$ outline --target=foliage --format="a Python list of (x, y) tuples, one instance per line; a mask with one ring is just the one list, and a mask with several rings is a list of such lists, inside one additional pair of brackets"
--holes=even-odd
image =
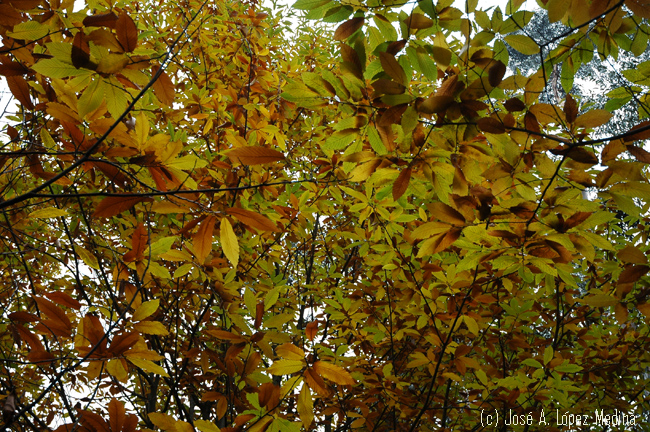
[[(254, 1), (113, 2), (94, 0), (75, 12), (73, 0), (12, 0), (2, 3), (0, 72), (19, 105), (0, 151), (1, 267), (0, 373), (4, 424), (14, 430), (216, 432), (220, 431), (480, 430), (489, 415), (520, 420), (535, 419), (521, 429), (560, 430), (558, 414), (587, 415), (587, 430), (609, 429), (602, 419), (622, 421), (626, 430), (645, 429), (650, 358), (648, 248), (650, 198), (647, 105), (650, 61), (621, 72), (627, 81), (607, 93), (603, 110), (589, 105), (563, 84), (562, 102), (539, 96), (552, 91), (555, 64), (566, 81), (584, 64), (647, 51), (650, 8), (645, 0), (542, 0), (550, 23), (561, 22), (567, 30), (544, 40), (525, 30), (534, 13), (520, 10), (521, 0), (485, 12), (472, 0), (461, 11), (448, 2), (300, 0), (293, 6), (324, 25), (307, 26), (289, 40), (283, 18), (271, 16)], [(594, 133), (620, 109), (633, 107), (641, 120), (614, 136)], [(520, 73), (507, 73), (510, 49), (537, 60), (535, 67)], [(597, 200), (582, 193), (587, 188), (597, 191)]]

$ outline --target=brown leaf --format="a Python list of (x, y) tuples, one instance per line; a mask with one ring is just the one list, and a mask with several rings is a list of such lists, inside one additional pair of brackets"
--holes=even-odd
[(586, 220), (590, 215), (591, 217), (592, 212), (577, 212), (571, 216), (565, 221), (564, 222), (563, 226), (565, 230), (567, 230), (576, 226), (580, 224)]
[(433, 217), (441, 221), (452, 225), (463, 226), (466, 224), (466, 219), (462, 214), (452, 207), (444, 203), (440, 202), (435, 202), (430, 204), (427, 204), (427, 208)]
[(631, 145), (627, 145), (626, 147), (629, 152), (640, 162), (646, 163), (650, 163), (650, 152), (647, 151), (642, 148)]
[(505, 64), (498, 60), (490, 68), (488, 72), (488, 81), (491, 86), (496, 87), (502, 80), (506, 72), (506, 68)]
[(333, 39), (339, 41), (343, 41), (356, 32), (360, 28), (362, 27), (365, 21), (363, 17), (356, 17), (348, 20), (339, 25), (335, 31)]
[(623, 139), (624, 142), (627, 142), (639, 140), (644, 140), (650, 138), (650, 119), (640, 123), (629, 130), (626, 135)]
[(54, 304), (54, 303), (44, 298), (40, 297), (36, 297), (35, 300), (38, 306), (39, 311), (47, 316), (51, 320), (55, 322), (63, 328), (64, 328), (67, 334), (72, 330), (72, 325), (70, 320), (62, 309)]
[(205, 260), (212, 250), (212, 241), (216, 218), (213, 216), (208, 216), (201, 224), (197, 232), (193, 238), (193, 249), (198, 262), (202, 265), (205, 261)]
[(249, 147), (241, 147), (230, 150), (225, 154), (234, 162), (238, 162), (244, 165), (249, 165), (266, 164), (282, 160), (286, 157), (279, 151), (264, 147), (251, 146)]
[(126, 418), (126, 414), (124, 404), (120, 401), (114, 398), (108, 403), (109, 420), (111, 432), (121, 432), (123, 428)]
[(29, 110), (33, 110), (34, 106), (31, 99), (30, 88), (27, 82), (24, 77), (17, 75), (12, 76), (6, 76), (5, 78), (8, 86), (12, 93), (16, 98), (25, 108)]
[(72, 63), (77, 69), (82, 68), (87, 68), (90, 64), (90, 50), (88, 42), (84, 39), (84, 31), (78, 31), (73, 40), (71, 51), (71, 59)]
[(490, 117), (486, 117), (478, 120), (477, 125), (483, 132), (495, 134), (500, 134), (505, 133), (506, 130), (504, 124), (500, 121), (494, 118)]
[(508, 99), (504, 104), (504, 107), (510, 112), (517, 112), (522, 111), (526, 109), (526, 106), (524, 102), (517, 98), (510, 98), (512, 99)]
[(432, 96), (428, 98), (422, 102), (417, 106), (417, 111), (426, 114), (439, 113), (444, 111), (449, 108), (454, 101), (453, 96), (447, 95), (443, 95), (441, 96)]
[(51, 292), (44, 295), (53, 302), (57, 304), (72, 308), (78, 310), (81, 308), (81, 303), (74, 299), (68, 294), (64, 292), (59, 291), (55, 292)]
[(404, 194), (408, 187), (410, 180), (412, 172), (411, 166), (400, 172), (394, 183), (392, 190), (393, 199), (396, 201)]
[(603, 163), (610, 161), (615, 160), (617, 156), (625, 151), (627, 147), (621, 139), (616, 139), (618, 140), (613, 140), (608, 143), (604, 148), (601, 153), (601, 159)]
[(150, 202), (154, 200), (148, 197), (136, 196), (137, 197), (129, 196), (123, 196), (125, 197), (119, 196), (110, 196), (103, 199), (99, 204), (92, 215), (92, 217), (103, 217), (108, 218), (119, 214), (131, 208), (139, 202)]
[(633, 245), (629, 245), (617, 252), (617, 259), (623, 263), (640, 264), (647, 264), (648, 260), (644, 252), (643, 252)]
[(384, 52), (379, 53), (380, 62), (384, 71), (396, 82), (405, 85), (407, 82), (407, 78), (405, 73), (401, 65), (397, 61), (394, 56), (394, 55)]
[(622, 284), (633, 283), (639, 280), (639, 279), (650, 271), (650, 267), (646, 265), (633, 265), (624, 269), (620, 275), (618, 280), (618, 284)]
[(589, 151), (583, 147), (573, 147), (566, 152), (566, 156), (576, 161), (577, 162), (594, 165), (599, 162), (597, 157), (594, 153)]
[(118, 356), (122, 354), (138, 342), (140, 335), (138, 332), (126, 332), (114, 336), (108, 349), (114, 356)]
[(578, 113), (578, 109), (577, 105), (575, 101), (568, 93), (564, 105), (564, 112), (568, 123), (574, 123), (577, 117)]
[(88, 16), (83, 20), (83, 25), (87, 27), (104, 27), (115, 28), (118, 20), (117, 16), (113, 11), (105, 13)]
[(252, 211), (239, 208), (227, 208), (226, 213), (234, 217), (241, 222), (261, 231), (266, 231), (279, 232), (280, 230), (270, 219), (258, 213)]
[(371, 84), (375, 92), (375, 96), (386, 94), (401, 94), (405, 92), (406, 88), (401, 84), (397, 82), (385, 78), (381, 78), (376, 80)]
[(121, 13), (117, 20), (115, 28), (117, 39), (125, 52), (132, 52), (136, 48), (138, 40), (138, 31), (135, 23), (129, 15), (125, 13)]
[(525, 115), (524, 118), (524, 122), (526, 130), (533, 132), (540, 133), (541, 129), (538, 122), (536, 117), (532, 112), (528, 111)]
[(393, 124), (400, 124), (403, 113), (404, 113), (409, 105), (403, 104), (389, 108), (381, 114), (380, 118), (376, 121), (379, 126), (390, 126)]
[[(175, 87), (171, 79), (164, 70), (162, 71), (155, 82), (153, 84), (153, 89), (154, 93), (160, 102), (168, 106), (172, 106), (175, 96)], [(159, 72), (160, 67), (156, 65), (152, 69), (152, 76)]]
[(431, 19), (419, 13), (413, 13), (403, 21), (406, 26), (410, 29), (424, 29), (432, 27), (434, 23)]

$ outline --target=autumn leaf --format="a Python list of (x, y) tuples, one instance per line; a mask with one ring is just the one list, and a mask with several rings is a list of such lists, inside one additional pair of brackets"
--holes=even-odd
[(239, 260), (239, 244), (235, 233), (228, 219), (222, 217), (220, 225), (220, 240), (223, 252), (234, 268), (235, 266), (236, 268)]
[(353, 385), (356, 383), (349, 372), (342, 368), (333, 364), (322, 361), (318, 361), (313, 364), (314, 371), (323, 377), (338, 384), (345, 385)]
[(117, 215), (131, 208), (141, 202), (152, 202), (153, 198), (145, 197), (136, 196), (138, 197), (127, 196), (125, 197), (115, 196), (110, 196), (103, 199), (96, 208), (92, 216), (98, 218), (109, 218)]
[(197, 232), (194, 236), (193, 246), (195, 255), (199, 263), (203, 263), (212, 250), (212, 244), (213, 234), (216, 218), (213, 216), (207, 216), (201, 223)]
[(284, 155), (279, 151), (263, 147), (241, 147), (243, 148), (237, 148), (229, 151), (225, 154), (234, 162), (238, 161), (240, 164), (248, 165), (267, 164), (284, 159)]

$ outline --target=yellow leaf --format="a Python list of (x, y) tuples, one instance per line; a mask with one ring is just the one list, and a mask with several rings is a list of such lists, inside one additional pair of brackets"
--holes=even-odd
[(220, 432), (220, 428), (215, 425), (214, 423), (204, 420), (199, 419), (194, 421), (194, 425), (199, 431), (204, 432)]
[(152, 423), (159, 428), (167, 432), (176, 432), (175, 424), (176, 420), (168, 414), (160, 413), (150, 413), (148, 416)]
[(161, 322), (155, 321), (144, 321), (134, 325), (134, 329), (142, 333), (147, 334), (162, 335), (164, 336), (169, 334), (167, 329)]
[(465, 315), (464, 317), (463, 315), (463, 320), (467, 326), (469, 331), (476, 336), (478, 336), (479, 332), (479, 328), (477, 323), (475, 319)]
[(291, 360), (283, 359), (275, 362), (272, 366), (267, 369), (268, 372), (274, 375), (288, 375), (300, 371), (306, 364), (304, 360)]
[(462, 380), (460, 376), (454, 373), (448, 372), (441, 374), (445, 377), (457, 382), (461, 382)]
[(126, 357), (130, 362), (144, 371), (154, 373), (160, 375), (164, 377), (168, 377), (169, 376), (162, 367), (149, 360), (144, 359), (136, 357), (132, 355), (127, 354)]
[(302, 361), (305, 357), (305, 353), (303, 350), (291, 343), (286, 343), (281, 345), (276, 348), (276, 352), (281, 358), (289, 360), (298, 360)]
[(99, 265), (97, 260), (95, 256), (91, 253), (85, 249), (79, 246), (76, 246), (75, 249), (76, 254), (82, 259), (84, 263), (95, 270), (99, 270)]
[(44, 219), (57, 217), (64, 216), (68, 215), (67, 211), (53, 207), (49, 207), (31, 212), (28, 216), (28, 218), (40, 218)]
[(205, 260), (212, 250), (212, 240), (215, 220), (215, 216), (208, 216), (202, 223), (194, 237), (193, 244), (194, 252), (199, 263), (203, 264)]
[(612, 114), (605, 110), (601, 109), (594, 109), (587, 112), (577, 117), (575, 123), (576, 127), (593, 128), (600, 126), (608, 122), (612, 116)]
[(108, 373), (118, 380), (122, 382), (126, 382), (128, 377), (128, 373), (124, 366), (122, 359), (113, 359), (108, 361), (106, 366)]
[(595, 294), (597, 295), (592, 295), (584, 298), (582, 302), (592, 307), (605, 307), (614, 305), (620, 301), (613, 296), (601, 294)]
[(305, 430), (309, 430), (309, 426), (310, 426), (314, 419), (313, 408), (313, 401), (310, 389), (307, 385), (303, 385), (297, 401), (297, 409), (301, 420)]
[(226, 257), (231, 263), (233, 267), (237, 267), (238, 262), (239, 258), (239, 247), (237, 238), (235, 233), (228, 219), (222, 217), (220, 227), (220, 235), (221, 245), (224, 253)]
[(156, 300), (147, 301), (141, 304), (134, 313), (132, 319), (133, 322), (137, 322), (142, 320), (150, 316), (158, 309), (159, 305), (159, 299), (154, 299)]
[(322, 361), (318, 361), (314, 363), (313, 368), (319, 375), (335, 383), (343, 385), (354, 385), (355, 382), (350, 373), (341, 367), (333, 364)]

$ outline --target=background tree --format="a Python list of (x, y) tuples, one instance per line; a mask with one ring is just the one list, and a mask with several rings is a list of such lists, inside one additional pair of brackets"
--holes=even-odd
[[(520, 0), (488, 13), (469, 0), (461, 11), (448, 1), (411, 3), (300, 0), (293, 6), (320, 23), (338, 23), (333, 33), (324, 25), (307, 26), (289, 40), (282, 17), (272, 17), (255, 2), (90, 2), (76, 12), (72, 1), (28, 0), (2, 4), (0, 70), (20, 107), (10, 121), (0, 156), (0, 207), (2, 218), (0, 357), (4, 425), (10, 429), (105, 432), (147, 431), (482, 430), (491, 415), (500, 431), (511, 428), (503, 420), (514, 414), (524, 430), (561, 428), (562, 414), (587, 415), (584, 430), (608, 430), (615, 420), (627, 430), (647, 429), (648, 315), (648, 152), (643, 148), (650, 126), (645, 120), (606, 135), (603, 129), (615, 113), (633, 106), (642, 121), (648, 75), (643, 64), (623, 72), (619, 93), (608, 92), (604, 110), (590, 105), (565, 83), (558, 102), (553, 70), (624, 56), (647, 51), (649, 7), (643, 0), (547, 2), (548, 22), (561, 22), (565, 31), (545, 41), (526, 31), (533, 12), (520, 11)], [(507, 75), (511, 49), (537, 60), (536, 66)], [(596, 189), (600, 200), (585, 199), (583, 189)], [(628, 215), (624, 231), (618, 224), (620, 211)]]

